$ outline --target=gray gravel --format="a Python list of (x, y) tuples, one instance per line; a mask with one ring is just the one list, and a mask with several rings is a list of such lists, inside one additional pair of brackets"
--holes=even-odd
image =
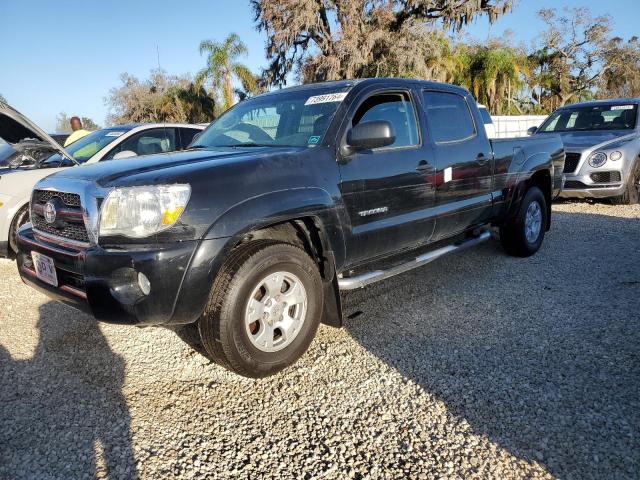
[(567, 203), (554, 206), (554, 226), (539, 254), (526, 260), (507, 257), (495, 241), (345, 297), (348, 313), (356, 314), (341, 331), (322, 326), (308, 353), (295, 366), (272, 378), (258, 381), (241, 378), (207, 362), (170, 331), (95, 324), (90, 318), (47, 299), (21, 284), (13, 263), (0, 260), (0, 479), (141, 478), (576, 478), (636, 478), (640, 477), (640, 208)]

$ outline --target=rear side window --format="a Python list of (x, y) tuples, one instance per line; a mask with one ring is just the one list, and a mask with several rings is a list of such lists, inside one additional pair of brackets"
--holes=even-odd
[(374, 95), (366, 99), (358, 109), (353, 119), (353, 126), (363, 122), (376, 121), (386, 121), (390, 122), (394, 130), (396, 137), (395, 142), (386, 148), (402, 147), (418, 145), (419, 143), (417, 124), (413, 106), (407, 93), (402, 92), (400, 93), (389, 93)]
[(459, 141), (471, 138), (476, 134), (475, 125), (466, 101), (462, 96), (452, 93), (429, 91), (425, 91), (424, 96), (426, 107), (426, 112), (431, 132), (432, 137), (436, 143), (441, 143)]

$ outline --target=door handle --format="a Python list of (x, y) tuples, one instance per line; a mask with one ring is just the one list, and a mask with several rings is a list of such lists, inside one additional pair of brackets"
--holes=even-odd
[(416, 168), (416, 171), (423, 173), (429, 171), (431, 168), (427, 161), (425, 160), (421, 160)]
[(489, 159), (489, 157), (485, 156), (484, 153), (479, 153), (476, 158), (477, 163), (481, 165), (484, 165)]

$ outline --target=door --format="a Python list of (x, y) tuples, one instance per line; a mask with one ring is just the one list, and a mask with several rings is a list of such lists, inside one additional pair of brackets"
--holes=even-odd
[(341, 160), (341, 189), (351, 221), (351, 230), (347, 245), (348, 257), (355, 262), (387, 254), (427, 242), (432, 235), (434, 224), (429, 211), (435, 201), (433, 185), (434, 173), (431, 149), (422, 142), (415, 103), (410, 92), (401, 90), (366, 95), (356, 102), (341, 140), (345, 142), (347, 129), (363, 122), (381, 120), (390, 122), (395, 132), (395, 142), (389, 146), (368, 150), (358, 151)]
[(491, 194), (493, 165), (493, 158), (489, 143), (479, 118), (475, 119), (465, 97), (455, 92), (425, 90), (423, 94), (426, 117), (435, 156), (435, 163), (437, 170), (435, 183), (437, 215), (434, 240), (445, 238), (486, 222), (491, 214), (492, 198)]

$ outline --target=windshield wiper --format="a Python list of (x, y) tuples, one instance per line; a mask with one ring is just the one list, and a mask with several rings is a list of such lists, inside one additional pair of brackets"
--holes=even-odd
[(261, 144), (253, 142), (243, 142), (245, 143), (241, 143), (230, 145), (228, 146), (232, 148), (255, 147), (267, 147), (272, 145), (265, 144)]

